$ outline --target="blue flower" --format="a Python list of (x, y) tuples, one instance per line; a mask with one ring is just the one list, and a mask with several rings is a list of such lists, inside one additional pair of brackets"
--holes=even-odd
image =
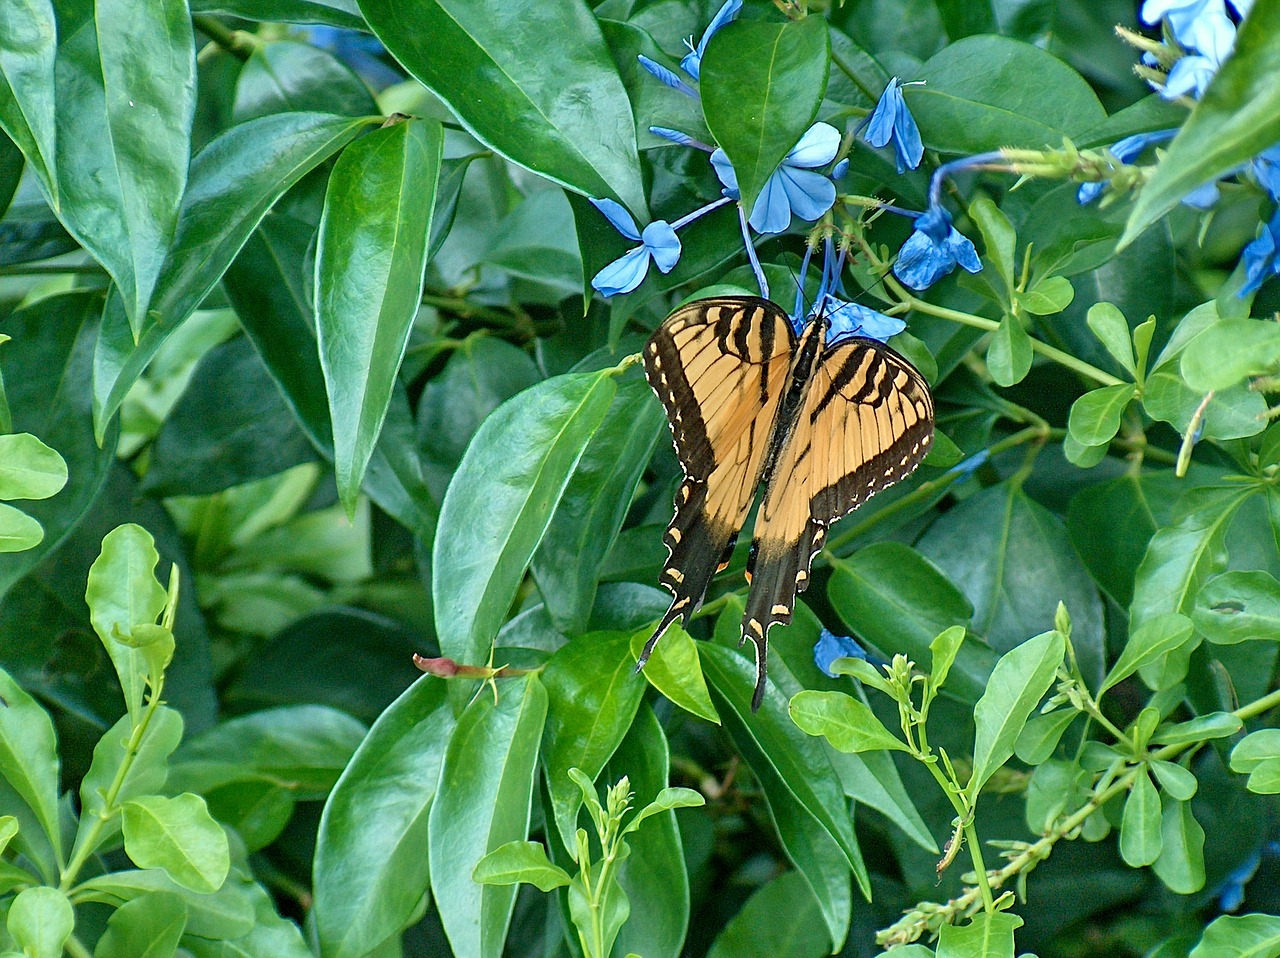
[(834, 661), (840, 658), (855, 658), (870, 662), (872, 657), (850, 636), (837, 636), (824, 627), (814, 648), (814, 663), (823, 673), (832, 678), (840, 677), (830, 669)]
[(699, 42), (695, 47), (690, 40), (685, 42), (691, 51), (681, 61), (681, 66), (685, 72), (696, 80), (700, 79), (700, 64), (710, 38), (722, 27), (736, 16), (742, 5), (742, 0), (727, 0), (711, 21)]
[(1265, 226), (1259, 236), (1248, 244), (1242, 251), (1242, 262), (1245, 268), (1246, 280), (1236, 296), (1243, 297), (1255, 292), (1267, 280), (1273, 276), (1280, 275), (1280, 259), (1277, 255), (1277, 251), (1280, 247), (1280, 212), (1277, 212)]
[(1223, 13), (1222, 19), (1225, 29), (1206, 33), (1200, 40), (1201, 45), (1194, 47), (1197, 52), (1182, 57), (1173, 64), (1159, 94), (1168, 101), (1184, 95), (1199, 99), (1223, 62), (1230, 54), (1234, 45), (1235, 29)]
[[(835, 186), (828, 177), (813, 169), (831, 163), (839, 149), (841, 137), (838, 130), (826, 123), (817, 122), (806, 132), (769, 177), (757, 198), (748, 221), (757, 233), (777, 233), (788, 229), (793, 214), (803, 220), (813, 222), (833, 206), (836, 196)], [(711, 154), (711, 162), (728, 195), (738, 197), (738, 182), (731, 163), (721, 148)]]
[(813, 310), (813, 315), (823, 315), (828, 323), (827, 342), (833, 345), (841, 340), (858, 336), (885, 342), (905, 329), (907, 324), (902, 319), (885, 315), (860, 304), (844, 301), (828, 292), (820, 297)]
[(643, 55), (637, 55), (637, 60), (644, 69), (664, 84), (685, 94), (695, 99), (699, 99), (698, 93), (670, 69)]
[(1141, 9), (1141, 17), (1146, 24), (1155, 25), (1163, 18), (1168, 24), (1170, 32), (1182, 47), (1207, 55), (1212, 51), (1229, 51), (1235, 36), (1235, 28), (1226, 13), (1222, 0), (1145, 0)]
[(1262, 856), (1260, 851), (1255, 851), (1225, 878), (1219, 892), (1219, 909), (1228, 913), (1236, 911), (1242, 905), (1246, 892), (1246, 886), (1256, 873), (1261, 863)]
[(681, 250), (681, 244), (672, 226), (665, 221), (659, 220), (652, 222), (640, 233), (631, 215), (619, 204), (610, 199), (590, 200), (620, 233), (630, 239), (640, 241), (641, 245), (631, 250), (599, 271), (592, 279), (592, 286), (607, 297), (629, 292), (637, 288), (646, 276), (652, 261), (663, 274), (669, 272), (677, 263)]
[(1252, 161), (1252, 171), (1259, 184), (1269, 194), (1273, 201), (1280, 202), (1280, 144), (1276, 144), (1264, 151)]
[[(1176, 128), (1167, 130), (1132, 135), (1119, 140), (1109, 148), (1110, 153), (1122, 164), (1128, 164), (1139, 157), (1149, 146), (1171, 140), (1177, 132)], [(1104, 190), (1108, 184), (1104, 182), (1089, 182), (1081, 185), (1077, 194), (1078, 204), (1086, 205), (1096, 199)]]
[(952, 226), (951, 216), (941, 205), (933, 205), (916, 219), (915, 230), (903, 246), (893, 267), (894, 273), (907, 287), (922, 291), (953, 270), (957, 264), (972, 274), (980, 271), (982, 267), (973, 243)]
[(918, 127), (906, 104), (897, 77), (890, 80), (874, 110), (863, 124), (865, 131), (864, 137), (873, 147), (882, 148), (892, 142), (897, 162), (897, 171), (900, 175), (908, 168), (914, 169), (918, 167), (923, 155), (923, 146)]

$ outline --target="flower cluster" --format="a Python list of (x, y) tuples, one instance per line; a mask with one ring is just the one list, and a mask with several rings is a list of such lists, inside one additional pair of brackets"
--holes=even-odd
[[(1172, 39), (1185, 51), (1172, 65), (1159, 91), (1163, 97), (1171, 100), (1183, 96), (1201, 97), (1208, 84), (1234, 47), (1236, 28), (1226, 11), (1223, 0), (1144, 0), (1140, 16), (1149, 26), (1164, 22)], [(1232, 6), (1241, 17), (1246, 16), (1253, 0), (1230, 0)], [(1156, 58), (1148, 54), (1148, 65)]]

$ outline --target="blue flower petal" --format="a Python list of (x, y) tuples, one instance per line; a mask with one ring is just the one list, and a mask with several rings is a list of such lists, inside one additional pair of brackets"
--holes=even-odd
[(1197, 100), (1201, 97), (1217, 70), (1217, 64), (1204, 56), (1188, 55), (1178, 60), (1170, 70), (1164, 85), (1159, 92), (1162, 98), (1170, 100), (1189, 94)]
[(869, 660), (868, 654), (853, 638), (846, 636), (837, 636), (824, 627), (814, 648), (814, 657), (815, 665), (830, 678), (838, 678), (837, 674), (831, 671), (832, 664), (839, 658), (857, 658), (865, 661)]
[(886, 146), (892, 139), (900, 102), (904, 103), (899, 87), (898, 77), (894, 77), (889, 82), (871, 114), (865, 122), (863, 136), (870, 145), (879, 148)]
[(691, 136), (678, 130), (657, 126), (649, 126), (649, 132), (677, 144), (684, 146), (690, 146), (698, 142)]
[(847, 172), (850, 165), (850, 161), (847, 157), (839, 162), (832, 171), (831, 176), (832, 180), (840, 180)]
[(779, 171), (775, 171), (766, 182), (757, 198), (748, 221), (753, 229), (760, 233), (778, 233), (787, 229), (791, 220), (791, 207), (783, 179)]
[(953, 227), (950, 232), (944, 244), (944, 248), (952, 261), (971, 273), (978, 273), (982, 268), (974, 243)]
[(1245, 268), (1246, 280), (1237, 295), (1243, 297), (1255, 292), (1265, 281), (1275, 275), (1280, 275), (1280, 257), (1276, 256), (1280, 243), (1280, 212), (1277, 212), (1258, 237), (1249, 243), (1242, 252), (1242, 262)]
[(952, 220), (950, 214), (941, 206), (931, 206), (915, 220), (915, 229), (929, 237), (936, 244), (941, 244), (945, 242), (952, 228)]
[(1108, 185), (1104, 182), (1086, 182), (1081, 185), (1077, 193), (1077, 202), (1081, 205), (1087, 205), (1097, 199)]
[(1232, 6), (1242, 18), (1247, 17), (1253, 5), (1254, 0), (1229, 0)]
[(925, 234), (917, 230), (908, 239), (901, 248), (892, 272), (906, 285), (915, 290), (925, 290), (954, 268), (954, 261), (949, 258), (940, 246)]
[(904, 100), (894, 124), (894, 147), (898, 165), (898, 172), (902, 173), (905, 167), (916, 170), (922, 160), (924, 148), (918, 127)]
[(710, 39), (717, 31), (736, 16), (742, 5), (742, 0), (726, 0), (709, 24), (696, 47), (692, 48), (689, 53), (681, 60), (681, 68), (695, 80), (700, 79), (700, 63)]
[(632, 240), (640, 240), (641, 235), (632, 216), (625, 208), (615, 201), (607, 198), (603, 199), (590, 198), (590, 201), (622, 235)]
[(923, 155), (923, 146), (918, 127), (906, 104), (898, 79), (894, 77), (890, 81), (865, 124), (866, 130), (864, 137), (873, 147), (881, 148), (892, 143), (899, 173), (903, 173), (906, 168), (917, 169)]
[(643, 55), (637, 55), (637, 60), (644, 69), (664, 84), (696, 99), (698, 95), (697, 91), (690, 87), (670, 69)]
[(710, 155), (710, 161), (717, 176), (723, 185), (726, 193), (736, 199), (739, 195), (739, 188), (736, 174), (730, 161), (722, 148), (718, 148)]
[(834, 204), (837, 193), (835, 186), (828, 177), (811, 170), (797, 168), (784, 165), (770, 179), (777, 179), (781, 184), (793, 214), (803, 220), (810, 222), (815, 221), (831, 208)]
[(843, 302), (830, 294), (825, 299), (824, 308), (828, 323), (828, 343), (833, 345), (842, 340), (856, 336), (874, 339), (883, 342), (906, 329), (906, 322), (899, 318), (887, 316), (860, 304)]
[(1253, 173), (1258, 182), (1274, 201), (1280, 201), (1280, 143), (1264, 151), (1252, 161), (1252, 167)]
[(678, 260), (681, 252), (681, 243), (673, 228), (666, 221), (657, 220), (645, 227), (642, 236), (644, 248), (648, 250), (659, 270), (665, 274), (673, 268)]
[(1216, 205), (1220, 197), (1220, 192), (1215, 181), (1210, 181), (1194, 189), (1181, 200), (1181, 204), (1200, 210), (1207, 210)]
[(650, 252), (644, 245), (633, 249), (600, 270), (592, 279), (592, 286), (605, 296), (610, 297), (632, 291), (640, 285), (647, 274), (651, 258)]
[(782, 160), (782, 165), (810, 169), (830, 163), (838, 152), (842, 136), (835, 127), (823, 122), (819, 122), (812, 125)]

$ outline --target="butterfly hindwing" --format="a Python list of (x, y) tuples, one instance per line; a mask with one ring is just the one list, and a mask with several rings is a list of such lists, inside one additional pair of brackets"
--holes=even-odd
[(791, 420), (780, 422), (767, 472), (766, 492), (756, 520), (751, 565), (751, 586), (744, 613), (743, 634), (757, 646), (758, 680), (754, 702), (757, 706), (763, 696), (767, 631), (774, 623), (790, 623), (797, 592), (807, 588), (812, 558), (822, 547), (827, 527), (881, 490), (911, 474), (927, 454), (933, 435), (933, 399), (919, 371), (890, 348), (873, 339), (855, 338), (818, 351), (812, 370), (807, 374), (802, 398)]
[(666, 410), (684, 477), (675, 497), (675, 514), (664, 538), (669, 554), (660, 582), (674, 594), (673, 603), (644, 649), (641, 665), (670, 623), (686, 617), (700, 605), (714, 573), (722, 567), (753, 501), (765, 462), (772, 426), (787, 382), (795, 338), (784, 310), (767, 300), (745, 297), (722, 297), (696, 301), (675, 311), (650, 338), (643, 353), (646, 376)]

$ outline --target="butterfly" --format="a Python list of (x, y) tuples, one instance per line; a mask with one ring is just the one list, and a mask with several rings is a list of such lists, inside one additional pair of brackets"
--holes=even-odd
[(674, 597), (644, 648), (636, 669), (641, 668), (668, 627), (699, 609), (713, 576), (726, 568), (759, 486), (765, 485), (745, 576), (749, 584), (740, 640), (754, 642), (757, 677), (751, 708), (758, 710), (765, 692), (768, 629), (791, 621), (796, 595), (808, 586), (812, 559), (822, 547), (827, 527), (875, 494), (912, 473), (926, 455), (932, 441), (934, 408), (927, 382), (907, 360), (876, 339), (853, 337), (827, 343), (827, 321), (818, 316), (797, 336), (787, 312), (769, 300), (739, 295), (697, 300), (673, 311), (646, 343), (642, 355), (647, 378), (665, 409), (684, 476), (675, 496), (675, 514), (663, 538), (670, 554), (659, 579)]

